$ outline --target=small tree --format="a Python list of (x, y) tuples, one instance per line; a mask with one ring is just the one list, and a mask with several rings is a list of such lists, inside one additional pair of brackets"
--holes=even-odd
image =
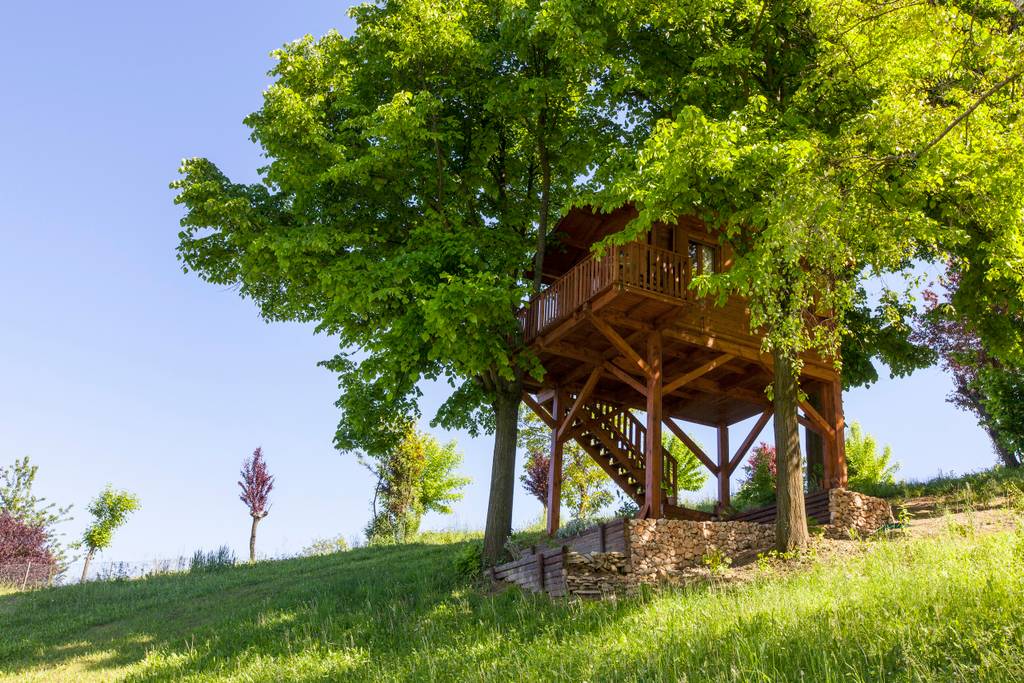
[(745, 476), (737, 493), (733, 498), (733, 505), (739, 509), (769, 505), (775, 502), (777, 494), (776, 484), (777, 470), (776, 449), (762, 441), (754, 450), (750, 457), (744, 465)]
[(54, 564), (54, 557), (47, 545), (48, 541), (46, 533), (43, 527), (39, 525), (33, 525), (15, 517), (7, 512), (0, 512), (0, 565), (5, 564), (36, 562), (43, 564)]
[(274, 485), (274, 477), (269, 475), (261, 448), (257, 447), (251, 457), (244, 460), (241, 472), (241, 480), (237, 483), (242, 492), (238, 498), (248, 507), (252, 520), (249, 547), (250, 563), (255, 562), (255, 556), (256, 536), (258, 523), (269, 514), (269, 497)]
[(442, 444), (430, 435), (416, 430), (414, 424), (410, 422), (398, 447), (380, 456), (363, 456), (360, 461), (378, 478), (371, 506), (372, 516), (366, 528), (367, 541), (374, 544), (404, 542), (418, 531), (422, 515), (431, 511), (446, 514), (452, 513), (450, 504), (462, 498), (461, 489), (471, 480), (454, 474), (463, 460), (454, 441)]
[(520, 478), (524, 489), (540, 502), (546, 517), (548, 503), (549, 487), (549, 478), (550, 456), (542, 451), (536, 451), (529, 454), (524, 464), (523, 473)]
[(1024, 453), (1024, 412), (1021, 399), (1024, 395), (1024, 371), (996, 358), (987, 350), (984, 341), (975, 326), (952, 303), (960, 292), (962, 264), (954, 262), (948, 265), (947, 273), (942, 281), (945, 291), (942, 295), (931, 289), (924, 291), (925, 309), (917, 318), (914, 339), (937, 352), (944, 369), (952, 376), (953, 388), (946, 400), (961, 409), (973, 413), (990, 438), (1001, 462), (1007, 467), (1020, 467)]
[(30, 526), (41, 528), (46, 538), (46, 545), (53, 554), (56, 562), (63, 565), (64, 555), (59, 543), (56, 527), (59, 523), (70, 520), (69, 512), (72, 506), (59, 507), (55, 504), (35, 495), (32, 490), (39, 467), (31, 464), (29, 457), (25, 456), (7, 467), (0, 467), (0, 513), (6, 513)]
[(611, 480), (596, 462), (577, 443), (567, 444), (564, 449), (564, 462), (562, 500), (571, 511), (574, 519), (580, 520), (594, 517), (601, 509), (614, 502), (614, 496), (610, 488)]
[(677, 490), (682, 491), (698, 491), (703, 487), (707, 479), (707, 474), (705, 469), (691, 449), (679, 439), (673, 436), (663, 436), (663, 449), (669, 453), (677, 462)]
[(886, 445), (880, 455), (877, 450), (877, 443), (871, 435), (863, 433), (860, 425), (854, 421), (849, 427), (849, 432), (845, 439), (848, 474), (848, 487), (857, 490), (879, 484), (891, 484), (895, 482), (895, 473), (900, 465), (891, 463), (891, 448)]
[(81, 579), (85, 581), (89, 566), (96, 552), (108, 548), (112, 540), (113, 532), (124, 524), (130, 514), (141, 507), (138, 497), (126, 491), (115, 490), (109, 484), (90, 504), (88, 510), (94, 520), (85, 531), (80, 544), (87, 549)]

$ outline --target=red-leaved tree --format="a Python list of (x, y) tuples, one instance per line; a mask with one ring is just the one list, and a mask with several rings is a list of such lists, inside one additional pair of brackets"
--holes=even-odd
[(52, 574), (56, 561), (48, 544), (47, 530), (41, 525), (33, 525), (17, 518), (8, 512), (0, 512), (0, 583), (37, 583), (45, 580)]
[[(948, 402), (975, 415), (981, 427), (987, 432), (1002, 463), (1008, 467), (1021, 467), (1024, 450), (1024, 427), (1022, 421), (1021, 397), (1024, 392), (1024, 373), (1020, 368), (1006, 365), (988, 353), (984, 340), (962, 315), (958, 314), (954, 303), (961, 281), (960, 265), (952, 261), (940, 283), (945, 291), (942, 295), (930, 288), (923, 293), (925, 308), (917, 317), (917, 324), (912, 339), (916, 343), (928, 346), (937, 353), (943, 367), (953, 378), (953, 390), (947, 397)], [(993, 309), (993, 315), (1003, 315), (1001, 311)]]
[(241, 472), (242, 479), (237, 483), (241, 489), (240, 500), (248, 506), (252, 521), (250, 541), (250, 563), (255, 562), (255, 550), (257, 525), (269, 512), (269, 495), (273, 488), (274, 477), (269, 474), (260, 448), (256, 448), (251, 457), (244, 460)]
[(524, 465), (524, 471), (520, 478), (525, 490), (540, 501), (545, 511), (546, 516), (549, 486), (548, 473), (550, 461), (550, 456), (542, 451), (536, 451), (529, 454)]

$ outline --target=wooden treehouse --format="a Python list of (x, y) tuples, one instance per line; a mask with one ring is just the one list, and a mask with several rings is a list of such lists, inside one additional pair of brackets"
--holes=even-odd
[[(607, 214), (596, 214), (588, 209), (575, 209), (559, 222), (542, 267), (545, 287), (519, 314), (526, 343), (537, 353), (546, 371), (542, 381), (528, 379), (523, 399), (552, 430), (551, 469), (549, 473), (548, 529), (551, 534), (558, 529), (563, 445), (571, 439), (578, 443), (640, 508), (640, 517), (701, 520), (716, 516), (677, 505), (677, 463), (662, 446), (663, 429), (682, 440), (718, 481), (718, 512), (728, 509), (731, 477), (772, 416), (772, 406), (764, 391), (772, 381), (772, 359), (761, 351), (761, 339), (749, 331), (745, 301), (736, 297), (720, 307), (689, 290), (692, 276), (730, 268), (731, 254), (699, 220), (685, 217), (673, 225), (656, 225), (643, 239), (609, 249), (599, 259), (590, 252), (592, 244), (621, 229), (636, 215), (630, 207)], [(846, 485), (841, 386), (835, 368), (820, 359), (807, 356), (799, 383), (809, 400), (801, 403), (799, 421), (806, 429), (809, 460), (816, 455), (822, 475), (815, 488), (826, 489)], [(704, 425), (717, 429), (717, 452), (705, 453), (680, 423)], [(734, 449), (730, 446), (730, 426), (757, 416), (757, 420)]]

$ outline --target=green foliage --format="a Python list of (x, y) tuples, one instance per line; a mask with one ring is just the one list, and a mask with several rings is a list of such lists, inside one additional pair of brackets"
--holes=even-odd
[(490, 410), (497, 389), (536, 369), (535, 360), (522, 354), (515, 314), (528, 287), (522, 273), (532, 265), (539, 227), (560, 214), (621, 127), (594, 84), (601, 71), (600, 55), (591, 50), (593, 16), (570, 5), (473, 1), (443, 4), (423, 0), (396, 0), (352, 9), (356, 27), (351, 37), (331, 32), (317, 39), (307, 37), (274, 51), (273, 83), (265, 90), (262, 108), (245, 119), (269, 160), (258, 184), (233, 184), (210, 160), (190, 158), (181, 165), (176, 202), (186, 208), (177, 252), (184, 267), (212, 283), (237, 285), (242, 296), (253, 299), (267, 320), (310, 320), (337, 337), (344, 351), (324, 365), (339, 374), (343, 418), (336, 436), (338, 448), (382, 452), (394, 447), (402, 437), (405, 415), (418, 415), (418, 380), (447, 377), (456, 389), (436, 417), (444, 426), (476, 430), (494, 425)]
[(898, 463), (891, 463), (891, 450), (889, 446), (885, 446), (882, 453), (878, 453), (875, 439), (870, 435), (862, 432), (860, 424), (853, 421), (845, 438), (848, 479), (848, 488), (856, 491), (881, 485), (890, 485), (895, 483), (895, 474), (899, 467)]
[(483, 553), (483, 543), (479, 541), (463, 544), (455, 555), (454, 566), (455, 572), (460, 576), (470, 579), (477, 579), (482, 573), (484, 568)]
[(688, 446), (676, 437), (667, 435), (662, 438), (663, 449), (677, 460), (677, 483), (678, 491), (696, 491), (702, 489), (708, 477), (707, 470)]
[(306, 557), (328, 555), (349, 550), (349, 544), (342, 535), (336, 536), (337, 537), (316, 539), (301, 551), (300, 555)]
[(600, 466), (582, 448), (575, 444), (571, 445), (567, 444), (563, 454), (564, 462), (562, 489), (562, 500), (570, 511), (574, 520), (588, 520), (597, 516), (602, 510), (613, 502), (612, 481)]
[[(561, 502), (570, 512), (573, 518), (588, 523), (614, 501), (613, 483), (604, 471), (574, 439), (563, 444), (563, 462)], [(521, 410), (517, 445), (528, 453), (524, 465), (524, 471), (531, 465), (531, 453), (544, 452), (550, 450), (550, 429), (530, 411), (525, 408)]]
[(422, 516), (428, 512), (451, 514), (451, 503), (462, 499), (461, 489), (471, 480), (454, 474), (462, 462), (462, 455), (458, 452), (454, 441), (442, 444), (429, 434), (417, 431), (409, 422), (402, 440), (396, 448), (382, 455), (363, 457), (362, 461), (378, 479), (373, 504), (373, 513), (366, 529), (367, 541), (373, 544), (403, 543), (418, 532)]
[(712, 577), (721, 577), (725, 575), (732, 563), (732, 558), (728, 557), (721, 549), (715, 546), (709, 546), (702, 558), (702, 562), (708, 570)]
[(732, 498), (732, 506), (738, 510), (761, 507), (773, 504), (776, 499), (776, 470), (775, 465), (776, 455), (775, 448), (761, 442), (754, 450), (744, 465), (745, 475), (736, 494)]
[(552, 680), (627, 681), (700, 680), (743, 681), (1009, 681), (1023, 678), (1024, 624), (1011, 606), (1022, 602), (1017, 533), (1005, 533), (875, 544), (869, 553), (851, 555), (795, 573), (767, 574), (745, 585), (660, 590), (612, 601), (546, 600), (514, 590), (497, 593), (471, 590), (452, 564), (469, 544), (361, 548), (335, 555), (236, 566), (218, 572), (160, 576), (125, 582), (94, 582), (0, 597), (4, 634), (0, 641), (0, 677), (12, 680), (240, 680), (451, 681)]
[(137, 496), (126, 491), (113, 489), (109, 484), (89, 505), (88, 510), (94, 519), (83, 533), (81, 543), (90, 553), (106, 549), (111, 543), (114, 531), (123, 525), (127, 520), (130, 514), (140, 509), (140, 502)]

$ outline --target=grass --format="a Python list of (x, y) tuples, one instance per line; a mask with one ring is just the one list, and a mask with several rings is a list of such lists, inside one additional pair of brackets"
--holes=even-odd
[(1024, 681), (1024, 623), (1014, 607), (1024, 602), (1024, 536), (1015, 532), (867, 544), (865, 553), (784, 576), (768, 572), (752, 583), (731, 586), (667, 589), (613, 602), (554, 601), (514, 591), (487, 596), (452, 571), (453, 554), (466, 542), (440, 537), (446, 543), (358, 549), (336, 555), (264, 563), (196, 575), (161, 576), (137, 581), (100, 582), (0, 596), (0, 678), (7, 680), (85, 680), (384, 681), (388, 680), (791, 681)]
[(960, 497), (967, 491), (981, 502), (990, 501), (1009, 492), (1018, 493), (1024, 489), (1024, 468), (1011, 469), (1000, 467), (961, 475), (951, 474), (943, 474), (925, 481), (901, 481), (890, 484), (885, 483), (865, 484), (850, 487), (865, 494), (890, 499), (903, 499), (927, 496), (947, 497)]

